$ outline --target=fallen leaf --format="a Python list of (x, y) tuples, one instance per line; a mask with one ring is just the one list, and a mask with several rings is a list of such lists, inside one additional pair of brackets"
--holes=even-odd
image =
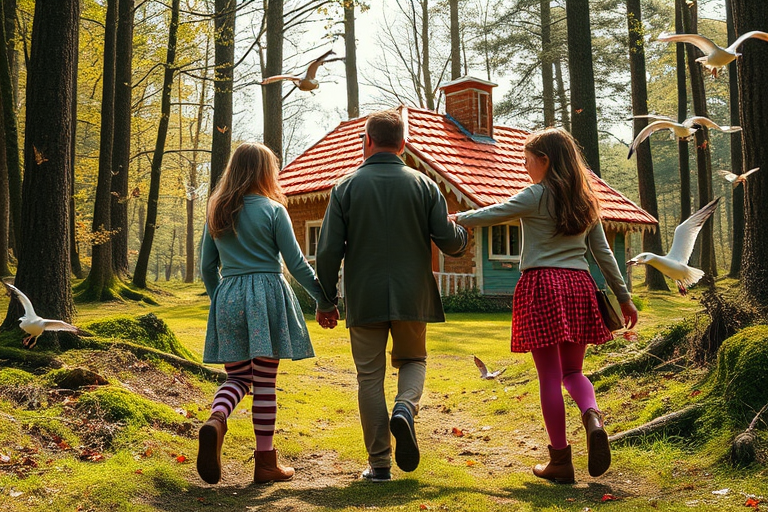
[(725, 488), (713, 491), (712, 490), (712, 494), (717, 495), (727, 495), (730, 491), (730, 489), (728, 488)]
[(602, 502), (617, 500), (621, 498), (614, 496), (616, 495), (609, 494), (607, 493), (606, 495), (605, 493), (601, 499)]
[(453, 427), (452, 430), (452, 434), (457, 437), (462, 437), (465, 435), (463, 431), (460, 429), (456, 427)]
[(633, 342), (638, 340), (638, 335), (637, 333), (633, 331), (628, 330), (623, 333), (624, 340), (631, 341)]
[(758, 510), (758, 506), (760, 502), (760, 500), (752, 498), (748, 498), (746, 502), (745, 501), (745, 506), (751, 507), (755, 509), (756, 510)]
[(146, 448), (142, 455), (143, 457), (147, 458), (152, 456), (153, 452), (152, 448), (151, 447), (147, 447), (149, 448)]
[(467, 460), (466, 463), (467, 466), (471, 467), (477, 464), (476, 463), (476, 462), (472, 460)]
[(425, 504), (420, 504), (419, 507), (420, 510), (427, 510), (428, 508), (429, 507)]
[(23, 493), (24, 492), (13, 490), (12, 489), (9, 493), (10, 496), (14, 498), (17, 497), (21, 496)]
[(3, 464), (9, 463), (11, 459), (10, 456), (4, 454), (0, 454), (0, 463), (5, 463)]
[(184, 455), (180, 455), (176, 457), (176, 461), (179, 463), (183, 463), (186, 461), (186, 457)]
[(196, 498), (197, 500), (198, 501), (202, 503), (206, 500), (205, 499), (204, 497), (200, 497)]
[(633, 393), (631, 395), (631, 399), (635, 400), (645, 398), (649, 396), (649, 391), (639, 391), (641, 392)]
[(693, 392), (689, 395), (692, 397), (693, 397), (697, 396), (702, 393), (702, 391), (697, 389), (698, 390), (691, 391)]
[(141, 469), (137, 469), (136, 471), (135, 469), (135, 474), (139, 474), (139, 475), (143, 474), (143, 470)]

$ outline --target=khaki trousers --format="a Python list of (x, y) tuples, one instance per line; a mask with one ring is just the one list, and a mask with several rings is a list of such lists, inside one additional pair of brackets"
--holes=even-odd
[(426, 371), (426, 322), (389, 321), (354, 327), (350, 327), (351, 349), (357, 371), (358, 389), (358, 401), (365, 445), (369, 455), (368, 460), (372, 468), (391, 467), (391, 438), (389, 428), (389, 415), (384, 392), (384, 380), (386, 373), (386, 347), (390, 332), (393, 340), (391, 356), (392, 366), (398, 369), (398, 389), (395, 402), (406, 404), (415, 416), (418, 411), (420, 399), (423, 391)]

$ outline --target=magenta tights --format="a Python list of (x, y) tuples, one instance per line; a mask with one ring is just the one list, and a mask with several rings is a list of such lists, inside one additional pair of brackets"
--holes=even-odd
[(561, 385), (563, 385), (576, 403), (582, 413), (591, 408), (598, 410), (593, 386), (589, 379), (582, 374), (582, 367), (586, 346), (573, 343), (560, 343), (532, 350), (532, 354), (538, 375), (540, 394), (541, 407), (551, 446), (555, 449), (567, 448), (565, 413), (565, 409)]

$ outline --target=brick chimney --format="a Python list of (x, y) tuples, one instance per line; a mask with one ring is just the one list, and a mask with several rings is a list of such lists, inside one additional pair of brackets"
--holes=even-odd
[(493, 137), (492, 88), (498, 85), (481, 79), (465, 76), (441, 85), (440, 89), (445, 96), (445, 106), (446, 114), (461, 125), (463, 129), (469, 132), (470, 136)]

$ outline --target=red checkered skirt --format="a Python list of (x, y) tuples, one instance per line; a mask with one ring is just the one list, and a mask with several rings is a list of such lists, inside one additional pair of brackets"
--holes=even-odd
[(513, 305), (511, 347), (511, 352), (528, 352), (534, 349), (565, 342), (584, 344), (601, 344), (613, 339), (613, 335), (606, 327), (599, 311), (596, 299), (596, 286), (588, 271), (562, 268), (535, 268), (524, 271), (515, 288), (513, 299)]

